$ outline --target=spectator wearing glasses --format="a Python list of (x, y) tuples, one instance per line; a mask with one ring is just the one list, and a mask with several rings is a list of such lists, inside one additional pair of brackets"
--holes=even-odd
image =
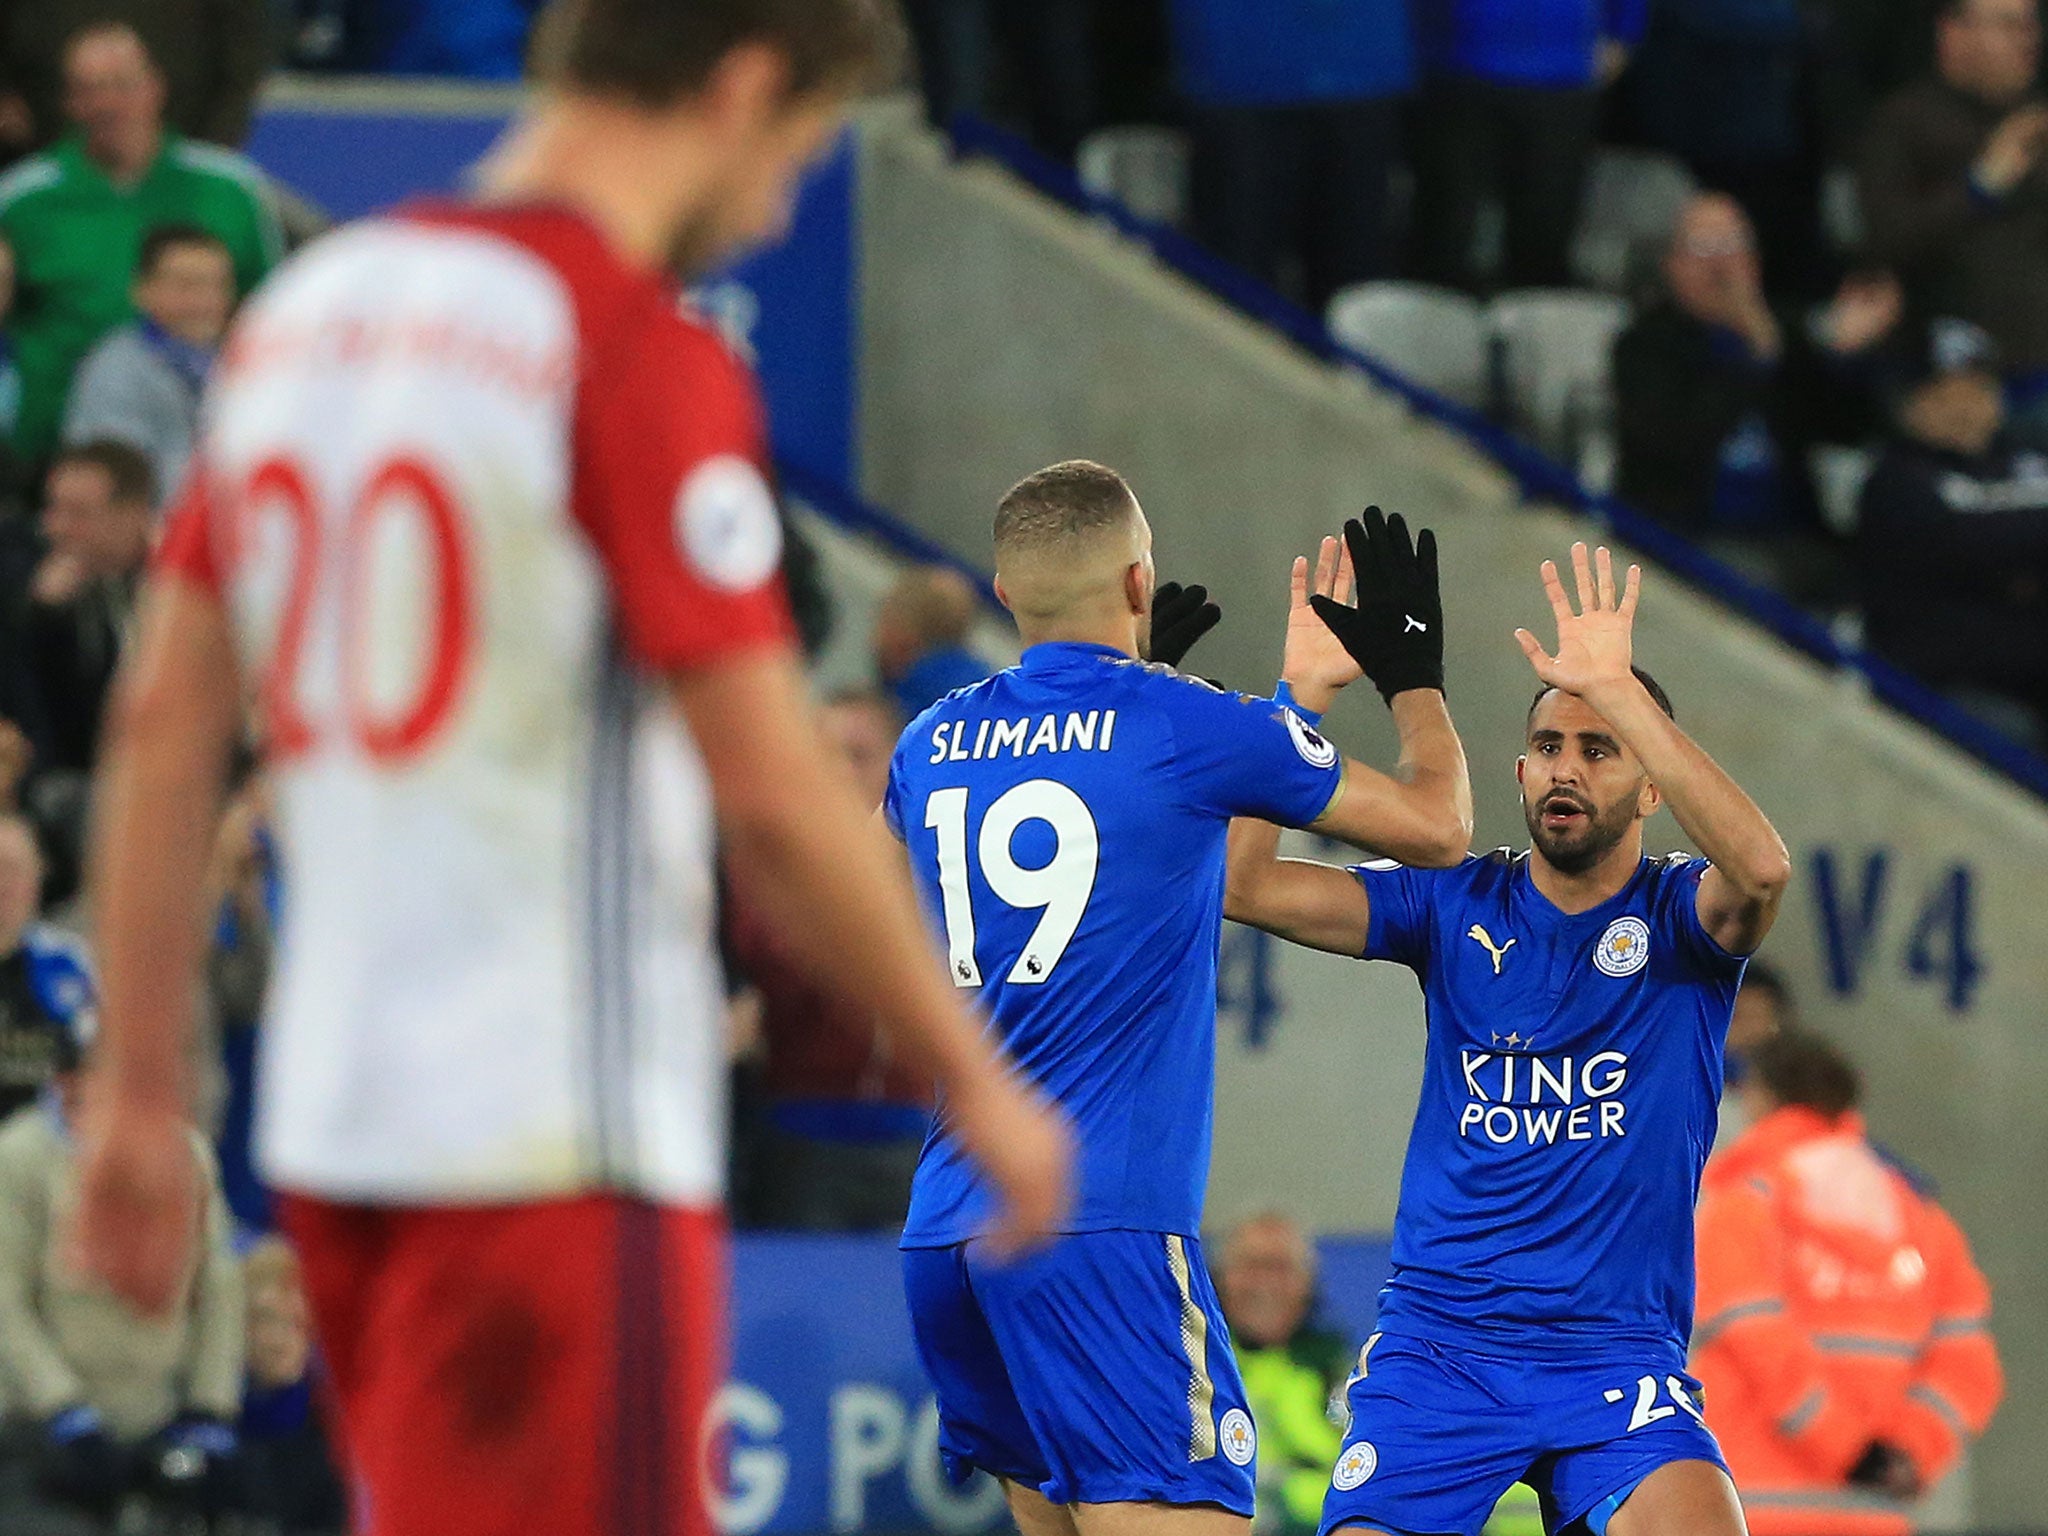
[(1904, 89), (1880, 107), (1867, 128), (1860, 186), (1872, 255), (1899, 271), (1919, 312), (1966, 319), (1984, 328), (1998, 347), (2014, 398), (2016, 433), (2048, 447), (2048, 173), (2043, 164), (2048, 142), (2048, 105), (2036, 90), (2042, 37), (2036, 0), (1946, 0), (1936, 25), (1936, 76)]
[(22, 161), (0, 179), (0, 231), (12, 241), (17, 261), (18, 303), (12, 329), (24, 392), (14, 443), (32, 463), (44, 460), (57, 443), (73, 371), (94, 342), (133, 316), (131, 284), (146, 232), (165, 224), (194, 224), (219, 238), (233, 256), (237, 291), (245, 294), (281, 257), (283, 236), (259, 171), (232, 151), (187, 140), (165, 126), (167, 82), (136, 32), (126, 25), (94, 25), (73, 36), (64, 55), (66, 113), (75, 127), (51, 149)]
[(1774, 311), (1765, 294), (1753, 229), (1739, 204), (1726, 194), (1709, 193), (1693, 197), (1682, 210), (1662, 265), (1665, 295), (1645, 309), (1618, 338), (1614, 358), (1621, 495), (1666, 524), (1697, 534), (1772, 535), (1796, 527), (1811, 515), (1802, 450), (1818, 418), (1816, 398), (1847, 389), (1854, 365), (1896, 323), (1900, 305), (1897, 284), (1881, 276), (1852, 277), (1812, 324), (1789, 324)]

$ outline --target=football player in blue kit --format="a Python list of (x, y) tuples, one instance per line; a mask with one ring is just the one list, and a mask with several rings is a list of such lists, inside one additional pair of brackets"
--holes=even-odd
[[(1242, 821), (1232, 829), (1227, 914), (1309, 947), (1409, 966), (1422, 981), (1427, 1017), (1424, 1080), (1401, 1183), (1391, 1275), (1347, 1393), (1351, 1420), (1324, 1507), (1323, 1529), (1476, 1536), (1501, 1492), (1520, 1479), (1537, 1489), (1551, 1533), (1579, 1527), (1601, 1536), (1741, 1536), (1742, 1511), (1685, 1366), (1693, 1300), (1693, 1203), (1714, 1132), (1724, 1040), (1745, 961), (1769, 931), (1790, 873), (1786, 847), (1760, 809), (1674, 722), (1662, 690), (1632, 663), (1631, 634), (1641, 577), (1632, 566), (1618, 595), (1608, 550), (1573, 547), (1577, 612), (1550, 561), (1541, 570), (1559, 634), (1554, 656), (1526, 631), (1515, 632), (1540, 681), (1517, 770), (1532, 845), (1428, 871), (1381, 860), (1348, 870), (1278, 857), (1274, 827)], [(1302, 706), (1317, 709), (1351, 666), (1331, 640), (1302, 632), (1288, 671)], [(1644, 857), (1643, 822), (1665, 804), (1705, 857)]]
[(1284, 702), (1229, 693), (1156, 663), (1190, 639), (1187, 598), (1177, 606), (1181, 636), (1150, 648), (1155, 594), (1148, 525), (1127, 485), (1101, 465), (1070, 461), (1024, 479), (1003, 498), (995, 520), (996, 584), (1026, 643), (1020, 664), (941, 700), (909, 726), (893, 759), (883, 814), (903, 841), (956, 984), (975, 990), (1017, 1067), (1070, 1116), (1078, 1149), (1076, 1201), (1059, 1242), (1007, 1263), (978, 1237), (991, 1212), (992, 1190), (939, 1121), (923, 1152), (903, 1240), (906, 1291), (918, 1348), (937, 1391), (945, 1460), (956, 1474), (977, 1466), (1001, 1479), (1025, 1536), (1243, 1536), (1253, 1507), (1255, 1432), (1197, 1237), (1211, 1146), (1217, 961), (1227, 832), (1232, 817), (1255, 814), (1434, 868), (1457, 863), (1470, 843), (1469, 781), (1443, 698), (1434, 545), (1371, 513), (1360, 539), (1388, 543), (1383, 578), (1337, 621), (1372, 633), (1360, 642), (1406, 660), (1410, 683), (1392, 699), (1402, 758), (1390, 773), (1347, 760)]

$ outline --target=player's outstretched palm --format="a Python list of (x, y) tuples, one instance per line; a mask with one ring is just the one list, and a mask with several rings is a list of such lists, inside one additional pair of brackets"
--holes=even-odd
[(1310, 708), (1322, 709), (1334, 693), (1361, 677), (1363, 671), (1311, 603), (1311, 593), (1346, 607), (1352, 602), (1353, 571), (1350, 553), (1335, 536), (1322, 539), (1313, 574), (1313, 589), (1307, 557), (1296, 557), (1291, 574), (1291, 599), (1282, 674), (1299, 699)]
[(1556, 654), (1547, 653), (1529, 630), (1517, 628), (1515, 636), (1542, 684), (1581, 696), (1630, 678), (1632, 659), (1632, 626), (1640, 590), (1641, 568), (1631, 564), (1618, 597), (1610, 551), (1602, 545), (1590, 558), (1585, 542), (1576, 542), (1570, 550), (1579, 602), (1576, 613), (1554, 562), (1546, 560), (1539, 569), (1558, 630)]

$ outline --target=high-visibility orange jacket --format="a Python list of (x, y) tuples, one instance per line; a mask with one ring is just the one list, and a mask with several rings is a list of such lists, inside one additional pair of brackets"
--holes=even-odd
[(1706, 1416), (1728, 1457), (1754, 1536), (1898, 1536), (1912, 1528), (1906, 1506), (1845, 1481), (1871, 1443), (1881, 1441), (1908, 1455), (1925, 1487), (1941, 1477), (1988, 1422), (2003, 1393), (2003, 1373), (1988, 1327), (1990, 1291), (1954, 1221), (1872, 1150), (1855, 1113), (1831, 1120), (1809, 1109), (1787, 1106), (1763, 1117), (1707, 1166), (1698, 1213), (1698, 1284), (1691, 1366), (1705, 1387)]

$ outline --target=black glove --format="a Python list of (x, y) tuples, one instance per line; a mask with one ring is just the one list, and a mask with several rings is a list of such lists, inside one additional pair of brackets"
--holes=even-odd
[(106, 1518), (111, 1516), (127, 1488), (129, 1470), (125, 1454), (106, 1432), (96, 1411), (82, 1406), (59, 1413), (49, 1421), (35, 1467), (38, 1490), (48, 1499)]
[(1158, 585), (1154, 595), (1148, 660), (1176, 668), (1196, 642), (1221, 620), (1220, 608), (1207, 600), (1206, 587), (1199, 585), (1182, 588), (1177, 582)]
[(1424, 529), (1413, 543), (1402, 516), (1385, 517), (1377, 506), (1366, 508), (1363, 519), (1346, 522), (1344, 533), (1356, 580), (1356, 607), (1345, 606), (1319, 594), (1310, 599), (1315, 611), (1390, 704), (1396, 694), (1413, 689), (1444, 690), (1443, 629), (1436, 540), (1432, 530)]

